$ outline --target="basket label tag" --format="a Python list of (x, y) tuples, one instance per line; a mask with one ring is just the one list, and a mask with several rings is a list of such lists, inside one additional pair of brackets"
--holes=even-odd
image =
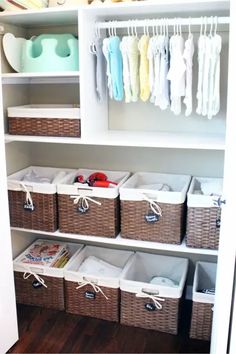
[(221, 220), (219, 217), (216, 221), (216, 228), (220, 228), (221, 224)]
[(145, 309), (150, 312), (156, 311), (157, 309), (155, 305), (151, 303), (146, 303), (145, 305)]
[(149, 213), (145, 215), (145, 221), (148, 223), (154, 223), (160, 220), (160, 215), (155, 214), (154, 212), (150, 211), (151, 212), (147, 212)]
[(85, 298), (89, 299), (93, 299), (93, 301), (96, 297), (96, 293), (91, 291), (86, 291), (84, 294)]
[(35, 210), (35, 208), (34, 204), (30, 204), (26, 202), (25, 202), (23, 207), (24, 209), (25, 210), (31, 212)]
[(81, 205), (77, 207), (77, 211), (80, 213), (82, 213), (82, 214), (87, 212), (89, 208)]
[(38, 280), (34, 280), (32, 283), (33, 288), (37, 289), (38, 288), (42, 287), (42, 282), (41, 284)]

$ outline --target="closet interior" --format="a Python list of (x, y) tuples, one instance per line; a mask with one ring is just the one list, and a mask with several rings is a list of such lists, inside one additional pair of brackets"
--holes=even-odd
[[(9, 32), (18, 37), (28, 38), (44, 33), (73, 33), (79, 40), (79, 71), (40, 73), (15, 73), (8, 63), (1, 48), (1, 73), (5, 135), (6, 164), (8, 176), (28, 166), (38, 166), (68, 168), (85, 168), (101, 170), (111, 170), (137, 172), (151, 172), (181, 174), (204, 177), (223, 177), (224, 166), (228, 74), (229, 30), (229, 3), (221, 1), (180, 2), (172, 0), (167, 3), (158, 1), (88, 7), (77, 9), (52, 9), (39, 12), (0, 13), (0, 22), (3, 27), (2, 34)], [(109, 37), (109, 28), (116, 27), (116, 34), (122, 37), (129, 33), (125, 23), (131, 23), (140, 37), (144, 32), (145, 28), (133, 24), (159, 18), (173, 19), (184, 18), (186, 23), (181, 26), (182, 35), (187, 38), (190, 26), (194, 38), (195, 48), (193, 63), (193, 112), (189, 117), (185, 117), (185, 107), (177, 117), (168, 109), (163, 111), (148, 102), (127, 103), (110, 99), (107, 91), (102, 101), (98, 101), (95, 89), (95, 71), (94, 58), (89, 49), (97, 33), (102, 38)], [(120, 236), (113, 238), (68, 234), (27, 230), (11, 227), (12, 252), (14, 258), (37, 238), (69, 241), (118, 249), (189, 258), (189, 266), (186, 297), (191, 298), (194, 270), (197, 261), (217, 262), (218, 249), (188, 248), (185, 240), (179, 245), (125, 239)], [(16, 135), (9, 134), (8, 129), (7, 108), (30, 104), (71, 104), (80, 106), (81, 120), (81, 138)], [(198, 66), (197, 45), (200, 32), (201, 21), (191, 23), (191, 18), (204, 18), (208, 19), (206, 30), (209, 34), (211, 16), (228, 19), (222, 23), (218, 22), (217, 32), (222, 38), (220, 74), (220, 112), (211, 119), (196, 114), (197, 70)], [(168, 25), (169, 35), (173, 34), (174, 29), (173, 25)], [(153, 26), (148, 26), (151, 35)], [(213, 332), (213, 341), (217, 340)]]

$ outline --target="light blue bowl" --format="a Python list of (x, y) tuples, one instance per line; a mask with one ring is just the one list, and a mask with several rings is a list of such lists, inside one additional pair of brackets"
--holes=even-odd
[(26, 41), (22, 49), (22, 65), (21, 72), (45, 72), (68, 71), (78, 71), (79, 69), (78, 40), (71, 34), (42, 34), (30, 40)]

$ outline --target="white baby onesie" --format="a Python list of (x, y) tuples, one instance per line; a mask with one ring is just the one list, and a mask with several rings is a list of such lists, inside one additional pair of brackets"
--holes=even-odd
[(220, 54), (222, 46), (222, 39), (220, 35), (215, 34), (211, 39), (211, 63), (209, 79), (209, 92), (208, 115), (208, 119), (210, 119), (219, 112), (220, 108)]
[(184, 38), (180, 35), (173, 35), (170, 40), (170, 68), (167, 77), (169, 81), (170, 79), (171, 85), (171, 110), (175, 115), (179, 115), (181, 112), (181, 97), (185, 95), (185, 74), (186, 68), (183, 57), (184, 45)]
[(185, 61), (186, 69), (186, 88), (184, 101), (183, 101), (186, 106), (185, 116), (190, 116), (192, 112), (192, 76), (193, 62), (194, 46), (193, 35), (191, 34), (190, 33), (188, 38), (185, 42), (185, 47), (183, 56)]
[(160, 107), (160, 109), (164, 110), (168, 107), (170, 103), (169, 98), (169, 82), (167, 78), (167, 76), (169, 68), (169, 38), (166, 36), (159, 36), (159, 45), (160, 59), (159, 74), (157, 88), (157, 94), (155, 100), (155, 105)]
[(202, 114), (203, 108), (203, 83), (205, 60), (205, 52), (206, 48), (205, 47), (206, 37), (205, 35), (201, 35), (199, 38), (198, 43), (198, 79), (197, 98), (197, 106), (196, 113), (200, 115)]
[(150, 38), (149, 42), (147, 55), (149, 62), (149, 83), (151, 94), (150, 102), (154, 103), (154, 85), (155, 79), (154, 62), (154, 47), (156, 39), (157, 38), (153, 37), (151, 38)]

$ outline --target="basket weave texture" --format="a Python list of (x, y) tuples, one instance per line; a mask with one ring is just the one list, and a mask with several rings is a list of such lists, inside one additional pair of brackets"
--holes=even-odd
[(81, 128), (80, 119), (73, 119), (51, 118), (28, 118), (8, 117), (9, 125), (9, 134), (20, 135), (52, 136), (79, 137), (81, 136)]
[(153, 223), (149, 223), (144, 219), (150, 210), (149, 203), (145, 201), (125, 201), (121, 200), (121, 236), (125, 238), (158, 242), (176, 244), (180, 244), (182, 240), (184, 232), (184, 224), (185, 204), (178, 204), (158, 203), (162, 211), (162, 216), (159, 221)]
[(101, 206), (91, 202), (89, 204), (89, 210), (85, 213), (81, 213), (77, 210), (78, 206), (73, 204), (73, 199), (68, 195), (58, 194), (59, 216), (59, 228), (60, 232), (67, 233), (71, 233), (87, 235), (106, 237), (115, 238), (118, 234), (120, 230), (120, 216), (119, 199), (118, 197), (113, 199), (105, 198), (101, 198), (93, 197), (93, 199), (101, 203)]
[(178, 332), (179, 315), (180, 299), (169, 298), (165, 298), (165, 300), (162, 304), (162, 310), (149, 311), (144, 307), (148, 303), (152, 303), (152, 300), (148, 298), (137, 298), (135, 294), (123, 291), (121, 291), (121, 317), (120, 322), (125, 325), (150, 329), (173, 334), (177, 334)]
[(31, 193), (32, 200), (35, 207), (34, 211), (24, 210), (25, 196), (25, 192), (21, 191), (14, 191), (8, 190), (9, 205), (10, 215), (10, 222), (11, 226), (16, 227), (45, 231), (51, 232), (55, 232), (58, 228), (57, 207), (57, 194), (51, 194)]
[(23, 279), (23, 274), (25, 273), (15, 271), (14, 273), (16, 294), (16, 303), (38, 306), (60, 310), (65, 310), (64, 299), (64, 279), (62, 278), (40, 275), (40, 276), (45, 282), (47, 289), (43, 286), (34, 289), (32, 283), (37, 280), (32, 276), (27, 279)]
[(218, 223), (220, 220), (221, 213), (221, 209), (217, 207), (208, 208), (198, 207), (189, 207), (187, 214), (187, 246), (191, 247), (202, 248), (214, 249), (218, 249), (219, 244), (219, 240), (220, 228)]
[(210, 340), (211, 334), (212, 322), (213, 312), (212, 310), (213, 304), (205, 303), (193, 302), (192, 310), (191, 325), (190, 333), (190, 337), (193, 338), (201, 340)]
[(89, 284), (77, 290), (78, 283), (69, 281), (65, 281), (66, 305), (66, 311), (69, 313), (92, 317), (115, 322), (119, 321), (120, 292), (119, 288), (100, 287), (101, 289), (108, 298), (108, 300), (99, 292), (95, 294), (95, 299), (89, 299), (85, 297), (85, 292), (90, 292), (94, 293), (93, 287)]

